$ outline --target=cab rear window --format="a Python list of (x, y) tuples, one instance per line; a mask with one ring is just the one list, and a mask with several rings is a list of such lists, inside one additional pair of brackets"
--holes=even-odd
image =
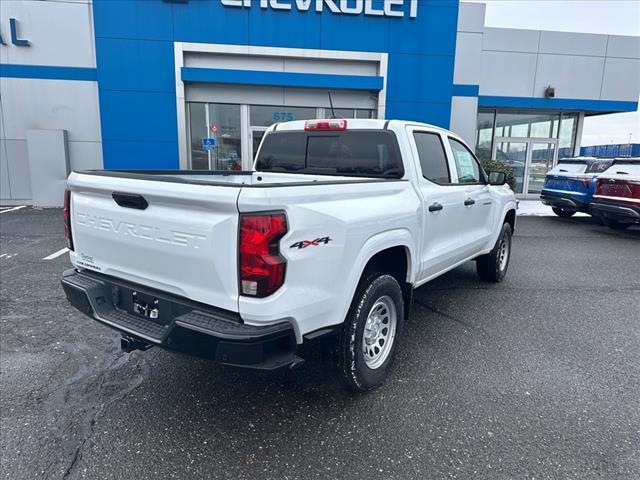
[(401, 178), (404, 173), (396, 138), (392, 131), (380, 130), (370, 131), (364, 130), (334, 132), (272, 132), (265, 136), (256, 162), (256, 170), (264, 172), (285, 172), (342, 176), (353, 176), (377, 178)]

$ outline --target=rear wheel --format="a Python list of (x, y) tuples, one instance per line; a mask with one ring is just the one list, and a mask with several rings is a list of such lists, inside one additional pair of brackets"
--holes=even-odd
[(397, 347), (397, 340), (401, 334), (404, 321), (404, 305), (401, 287), (394, 277), (387, 274), (376, 273), (367, 276), (359, 285), (346, 318), (341, 337), (338, 346), (338, 367), (347, 387), (354, 392), (363, 392), (374, 388), (383, 383), (391, 368)]
[(552, 207), (552, 211), (558, 216), (564, 218), (568, 218), (573, 216), (576, 212), (575, 210), (570, 210), (557, 207)]
[(506, 222), (502, 228), (499, 237), (493, 249), (490, 253), (478, 257), (476, 261), (476, 267), (479, 277), (483, 280), (496, 283), (501, 282), (505, 277), (508, 267), (510, 258), (512, 233), (511, 226)]
[(605, 223), (612, 229), (621, 231), (626, 229), (630, 227), (631, 224), (627, 223), (623, 223), (613, 220), (609, 219), (605, 219)]

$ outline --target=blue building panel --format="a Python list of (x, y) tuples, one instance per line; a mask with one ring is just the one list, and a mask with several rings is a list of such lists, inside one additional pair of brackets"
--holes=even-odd
[(94, 24), (96, 38), (122, 38), (173, 41), (173, 9), (171, 4), (158, 0), (93, 0)]
[(103, 141), (113, 140), (118, 141), (167, 142), (177, 142), (176, 95), (172, 93), (156, 92), (100, 90), (100, 108), (103, 121), (102, 128), (102, 135)]
[(174, 170), (179, 168), (178, 157), (178, 146), (177, 142), (172, 142), (122, 141), (103, 141), (104, 163), (104, 169), (147, 170), (145, 169)]
[[(321, 15), (316, 15), (321, 22), (320, 48), (330, 50), (351, 50), (373, 52), (389, 52), (389, 23), (403, 21), (399, 19), (391, 19), (387, 17), (379, 16), (353, 15), (337, 15), (326, 12)], [(380, 10), (383, 6), (382, 0), (373, 0), (372, 5), (373, 9)]]
[(458, 12), (458, 2), (446, 2), (436, 3), (419, 1), (418, 16), (413, 19), (403, 18), (400, 22), (390, 18), (389, 25), (389, 54), (406, 53), (428, 55), (444, 55), (453, 56), (455, 52)]
[(97, 38), (96, 43), (97, 55), (99, 59), (98, 81), (100, 89), (105, 90), (175, 92), (174, 50), (173, 43), (168, 41)]
[(408, 119), (440, 126), (444, 128), (449, 128), (451, 106), (450, 102), (443, 103), (433, 102), (403, 102), (389, 101), (386, 106), (387, 114), (387, 118), (404, 119)]
[[(272, 10), (266, 10), (259, 8), (252, 8), (247, 10), (248, 14), (248, 45), (316, 49), (321, 48), (322, 29), (321, 24), (322, 16), (312, 11), (296, 14), (292, 11)], [(294, 16), (296, 21), (291, 21)]]
[(203, 0), (197, 1), (192, 1), (183, 4), (177, 3), (173, 5), (173, 29), (174, 35), (173, 40), (177, 41), (203, 43), (214, 43), (244, 45), (249, 44), (249, 9), (239, 8), (226, 8), (218, 1)]
[(454, 56), (393, 54), (389, 56), (389, 63), (387, 89), (387, 102), (393, 101), (404, 102), (445, 102), (450, 103), (453, 90), (453, 70)]

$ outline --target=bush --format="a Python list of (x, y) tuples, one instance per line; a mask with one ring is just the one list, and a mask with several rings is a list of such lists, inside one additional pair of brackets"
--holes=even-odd
[(512, 168), (507, 164), (497, 160), (487, 159), (481, 159), (481, 163), (483, 167), (486, 172), (493, 171), (500, 172), (504, 172), (506, 176), (507, 184), (515, 191), (516, 184), (516, 180)]

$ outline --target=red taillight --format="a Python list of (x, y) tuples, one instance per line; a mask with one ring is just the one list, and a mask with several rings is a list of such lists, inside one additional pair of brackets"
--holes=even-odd
[(590, 182), (590, 178), (589, 177), (579, 176), (566, 176), (568, 177), (564, 177), (568, 180), (577, 181), (581, 183), (584, 187), (588, 187)]
[(276, 214), (242, 214), (240, 218), (239, 241), (239, 281), (241, 294), (256, 297), (264, 297), (273, 293), (284, 284), (286, 261), (280, 254), (279, 247), (279, 241), (288, 231), (285, 213)]
[(305, 122), (305, 131), (339, 131), (346, 130), (347, 126), (347, 120), (343, 119), (328, 119), (326, 120), (309, 120)]
[(622, 201), (629, 201), (635, 203), (640, 202), (640, 182), (634, 180), (614, 179), (603, 178), (605, 179), (598, 179), (595, 194), (596, 196), (615, 197)]
[(65, 192), (64, 197), (63, 218), (66, 243), (67, 248), (72, 251), (74, 250), (72, 234), (71, 227), (71, 192), (68, 188)]

